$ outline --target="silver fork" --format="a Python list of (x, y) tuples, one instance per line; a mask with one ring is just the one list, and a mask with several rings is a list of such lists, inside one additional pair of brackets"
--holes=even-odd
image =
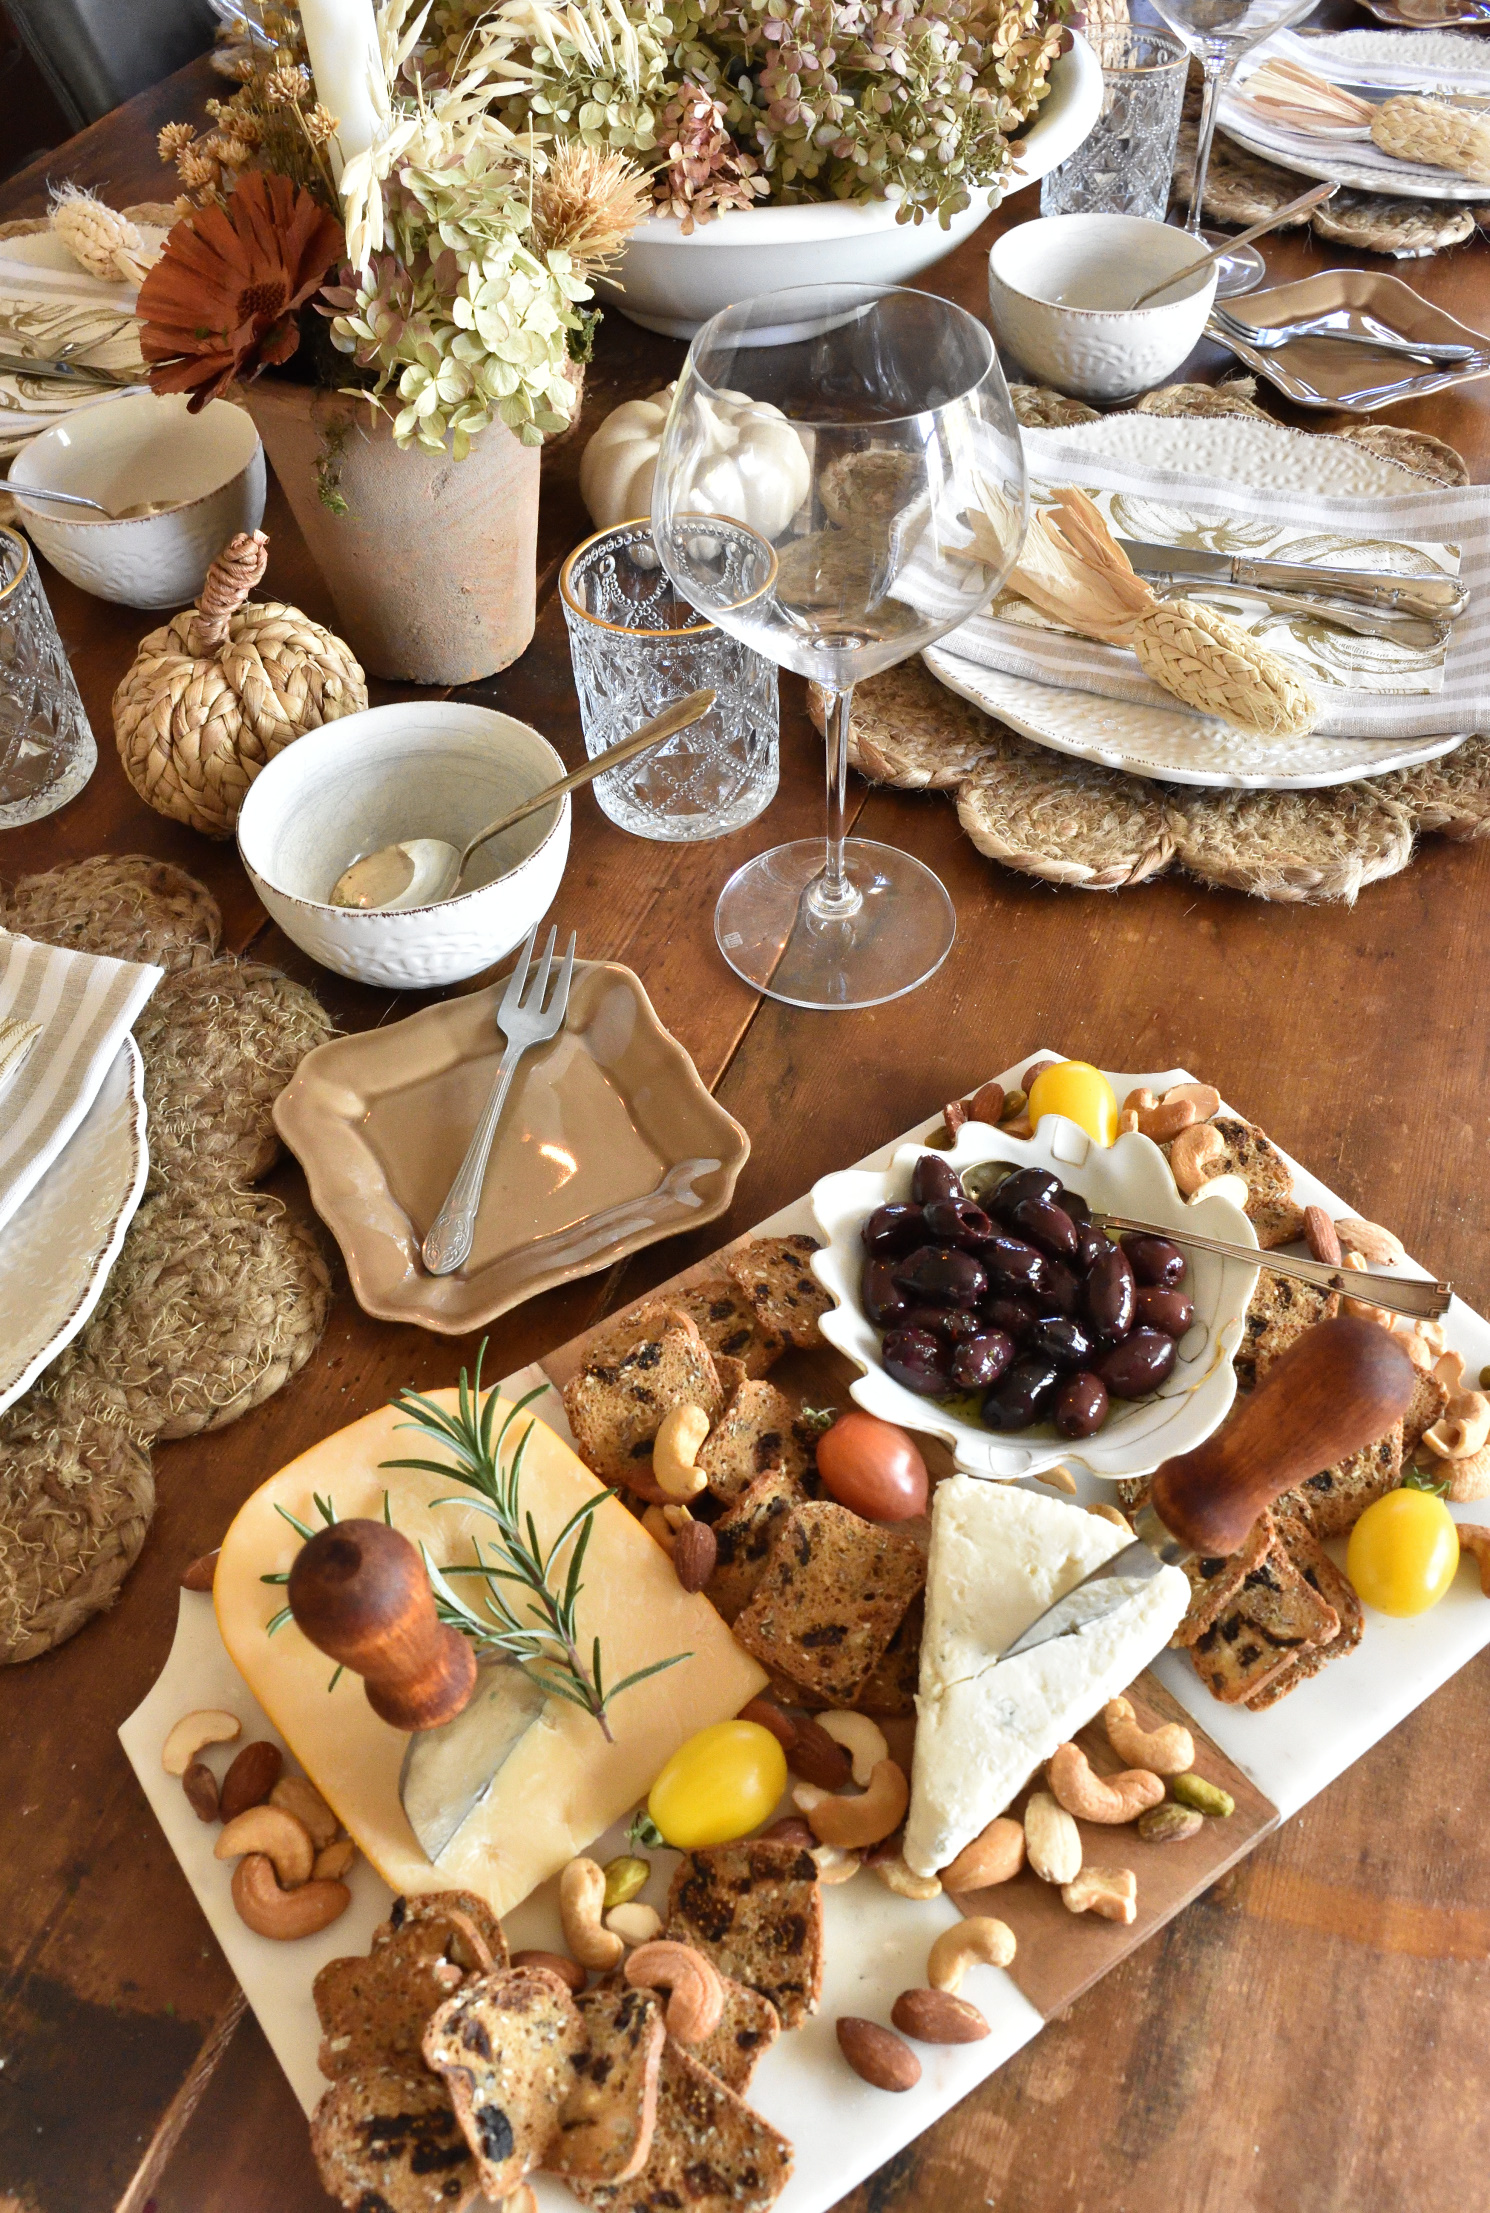
[(497, 1013), (497, 1026), (507, 1041), (492, 1092), (451, 1187), (422, 1245), (424, 1266), (434, 1275), (446, 1275), (461, 1267), (470, 1254), (483, 1183), (502, 1108), (519, 1060), (530, 1047), (553, 1039), (563, 1024), (570, 992), (576, 940), (572, 932), (551, 1001), (544, 1007), (556, 943), (556, 929), (551, 927), (536, 982), (524, 998), (532, 966), (533, 950), (539, 924), (534, 922)]
[(1240, 336), (1260, 351), (1275, 351), (1301, 337), (1313, 337), (1370, 347), (1376, 350), (1436, 363), (1463, 364), (1476, 360), (1476, 350), (1468, 345), (1433, 342), (1414, 342), (1363, 317), (1368, 327), (1360, 331), (1331, 321), (1337, 310), (1324, 317), (1308, 318), (1276, 326), (1250, 326), (1221, 307), (1214, 305), (1212, 317), (1233, 335)]

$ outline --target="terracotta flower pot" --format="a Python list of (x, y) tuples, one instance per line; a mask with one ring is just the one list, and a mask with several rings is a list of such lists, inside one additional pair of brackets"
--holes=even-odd
[(388, 421), (344, 395), (261, 377), (242, 394), (305, 539), (335, 602), (339, 629), (369, 674), (427, 684), (462, 686), (504, 669), (526, 649), (534, 632), (540, 453), (497, 424), (480, 433), (463, 461), (395, 447)]

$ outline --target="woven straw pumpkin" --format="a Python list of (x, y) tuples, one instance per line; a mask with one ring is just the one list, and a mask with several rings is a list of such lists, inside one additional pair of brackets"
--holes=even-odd
[(345, 643), (291, 605), (249, 602), (248, 595), (264, 574), (268, 540), (262, 532), (237, 535), (212, 564), (197, 603), (143, 640), (133, 665), (113, 697), (117, 749), (130, 782), (152, 808), (211, 836), (228, 837), (249, 786), (271, 757), (306, 732), (368, 706), (364, 673)]

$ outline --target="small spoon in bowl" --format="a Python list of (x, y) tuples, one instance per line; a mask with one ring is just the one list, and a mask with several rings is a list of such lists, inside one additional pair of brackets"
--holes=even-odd
[(352, 861), (335, 880), (328, 901), (338, 907), (387, 910), (440, 903), (455, 896), (472, 855), (488, 841), (569, 792), (626, 763), (701, 719), (714, 705), (716, 692), (703, 687), (672, 705), (627, 738), (600, 753), (481, 829), (461, 850), (438, 838), (412, 838), (390, 844)]
[(182, 501), (143, 501), (134, 503), (116, 512), (88, 496), (18, 484), (11, 488), (15, 496), (23, 503), (29, 500), (51, 501), (87, 510), (109, 520), (142, 519), (172, 510), (182, 505)]
[(1235, 236), (1226, 239), (1148, 289), (1130, 304), (1129, 312), (1148, 304), (1203, 268), (1270, 232), (1296, 215), (1307, 213), (1331, 198), (1341, 189), (1337, 182), (1317, 185)]

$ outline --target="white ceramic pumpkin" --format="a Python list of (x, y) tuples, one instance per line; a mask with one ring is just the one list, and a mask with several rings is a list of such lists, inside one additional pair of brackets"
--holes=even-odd
[[(778, 408), (739, 392), (723, 391), (712, 416), (708, 450), (700, 462), (688, 506), (695, 511), (725, 515), (772, 539), (784, 530), (809, 491), (810, 463), (800, 435)], [(625, 402), (611, 412), (590, 438), (580, 461), (579, 488), (596, 527), (602, 529), (650, 514), (656, 463), (675, 386), (671, 386), (645, 399)]]

